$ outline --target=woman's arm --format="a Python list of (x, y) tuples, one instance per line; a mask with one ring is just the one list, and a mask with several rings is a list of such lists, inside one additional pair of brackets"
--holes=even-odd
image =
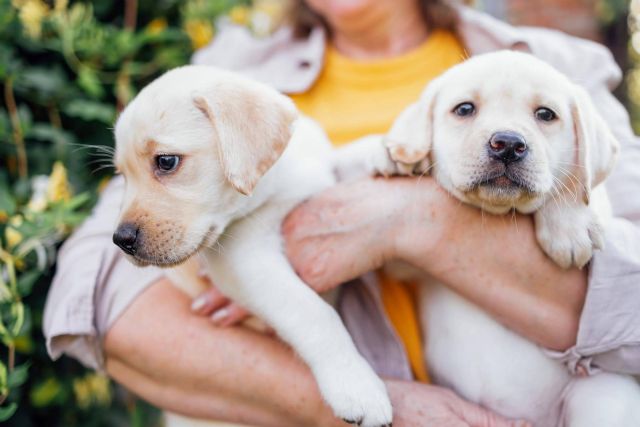
[[(171, 411), (195, 417), (263, 426), (291, 427), (314, 426), (349, 426), (335, 418), (320, 397), (315, 381), (307, 367), (283, 344), (272, 337), (240, 327), (228, 328), (216, 328), (204, 318), (191, 313), (189, 306), (191, 301), (165, 279), (145, 290), (115, 323), (106, 336), (104, 345), (107, 356), (107, 371), (114, 379), (152, 403)], [(463, 401), (448, 390), (426, 385), (391, 380), (386, 382), (394, 409), (394, 425), (401, 427), (441, 427), (455, 425), (469, 425), (475, 427), (505, 427), (525, 424), (510, 423), (472, 404)]]
[(325, 290), (382, 265), (384, 261), (399, 258), (422, 269), (483, 308), (504, 324), (522, 335), (548, 348), (562, 350), (570, 347), (575, 343), (580, 315), (586, 291), (587, 273), (578, 269), (563, 270), (546, 257), (536, 242), (532, 219), (523, 215), (494, 216), (463, 204), (445, 192), (431, 178), (415, 179), (372, 179), (338, 185), (311, 199), (294, 210), (283, 224), (289, 257), (303, 279), (317, 290)]
[(106, 335), (104, 346), (107, 359), (106, 368), (111, 377), (147, 400), (165, 409), (193, 417), (222, 420), (265, 426), (309, 426), (313, 425), (340, 426), (322, 401), (314, 381), (304, 364), (285, 346), (277, 340), (245, 328), (215, 328), (204, 318), (192, 314), (189, 309), (190, 300), (166, 280), (161, 280), (142, 293), (115, 323)]

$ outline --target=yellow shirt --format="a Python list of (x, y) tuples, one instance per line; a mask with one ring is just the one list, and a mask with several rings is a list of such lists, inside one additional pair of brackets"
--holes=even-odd
[[(451, 32), (434, 31), (422, 45), (410, 52), (394, 58), (372, 61), (356, 61), (343, 56), (330, 45), (327, 49), (324, 68), (315, 84), (305, 93), (291, 96), (302, 112), (320, 123), (335, 146), (342, 145), (369, 134), (387, 132), (393, 121), (403, 109), (418, 99), (421, 92), (429, 82), (450, 67), (462, 61), (466, 56), (464, 48)], [(380, 274), (382, 288), (381, 293), (385, 309), (405, 347), (415, 376), (418, 380), (428, 381), (422, 350), (420, 330), (411, 285), (402, 283)]]
[(422, 45), (403, 55), (389, 59), (370, 61), (359, 61), (350, 59), (340, 54), (335, 48), (328, 46), (323, 70), (315, 84), (305, 93), (291, 96), (300, 110), (320, 123), (335, 145), (342, 145), (369, 134), (387, 132), (395, 118), (410, 104), (418, 99), (421, 92), (429, 82), (450, 67), (462, 61), (465, 57), (464, 49), (452, 33), (444, 31), (434, 31)]

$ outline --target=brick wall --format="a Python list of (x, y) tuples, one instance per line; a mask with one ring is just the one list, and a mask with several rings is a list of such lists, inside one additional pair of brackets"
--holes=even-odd
[(602, 40), (596, 12), (596, 6), (597, 0), (480, 0), (476, 3), (483, 9), (511, 23), (518, 25), (540, 26), (559, 29), (571, 34), (595, 40)]

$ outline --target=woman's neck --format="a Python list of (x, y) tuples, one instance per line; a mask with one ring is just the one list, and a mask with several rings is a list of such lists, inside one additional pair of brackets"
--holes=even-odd
[(424, 42), (428, 36), (428, 28), (419, 10), (408, 9), (406, 10), (395, 10), (391, 13), (387, 11), (372, 10), (357, 17), (350, 17), (343, 26), (338, 22), (332, 22), (332, 43), (340, 53), (350, 58), (362, 60), (371, 60), (397, 56), (414, 49)]

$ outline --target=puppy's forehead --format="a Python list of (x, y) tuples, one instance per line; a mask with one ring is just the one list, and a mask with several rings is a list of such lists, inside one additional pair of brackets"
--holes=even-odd
[(453, 68), (445, 75), (447, 92), (449, 96), (488, 97), (498, 100), (511, 97), (519, 99), (523, 97), (530, 98), (536, 96), (544, 103), (544, 98), (558, 99), (566, 97), (569, 80), (557, 70), (540, 60), (528, 54), (506, 51), (476, 56)]

